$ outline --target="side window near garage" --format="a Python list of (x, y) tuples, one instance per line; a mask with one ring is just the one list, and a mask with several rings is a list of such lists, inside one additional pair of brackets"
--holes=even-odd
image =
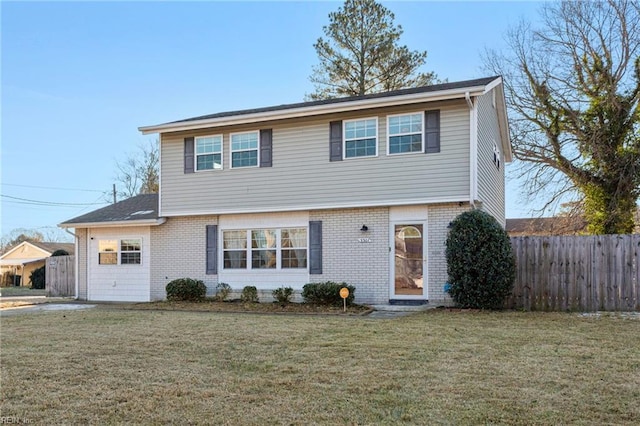
[(98, 240), (98, 263), (101, 265), (137, 265), (141, 264), (141, 239), (137, 238), (127, 239), (117, 240), (113, 239), (107, 240)]

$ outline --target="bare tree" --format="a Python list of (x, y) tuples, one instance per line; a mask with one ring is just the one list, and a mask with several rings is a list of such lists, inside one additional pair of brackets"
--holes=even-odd
[(522, 160), (521, 176), (526, 179), (526, 190), (533, 196), (549, 195), (548, 205), (568, 197), (584, 215), (590, 233), (628, 233), (633, 231), (633, 217), (640, 192), (640, 5), (635, 0), (610, 0), (606, 1), (567, 1), (547, 3), (542, 7), (542, 28), (535, 28), (523, 22), (506, 35), (510, 50), (506, 53), (489, 51), (485, 57), (486, 69), (505, 77), (505, 92), (510, 115), (511, 135), (515, 158)]
[(374, 0), (346, 0), (342, 8), (329, 14), (329, 25), (323, 27), (323, 31), (327, 39), (320, 37), (314, 45), (320, 62), (313, 70), (310, 81), (315, 84), (315, 93), (308, 95), (307, 99), (324, 99), (368, 94), (425, 85), (435, 82), (437, 76), (432, 72), (424, 73), (417, 70), (425, 63), (427, 51), (411, 51), (406, 47), (398, 44), (403, 31), (400, 25), (394, 25), (394, 14)]
[(17, 228), (2, 236), (0, 240), (0, 253), (4, 253), (19, 244), (25, 241), (32, 242), (40, 242), (44, 241), (44, 235), (40, 231), (33, 229)]
[(135, 153), (129, 154), (125, 160), (116, 162), (117, 173), (116, 180), (117, 196), (119, 199), (128, 198), (140, 194), (158, 193), (159, 189), (159, 148), (157, 140), (144, 145), (140, 145)]

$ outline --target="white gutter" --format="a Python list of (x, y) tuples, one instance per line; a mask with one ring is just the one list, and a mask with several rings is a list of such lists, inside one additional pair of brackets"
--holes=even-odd
[(66, 229), (63, 230), (74, 237), (74, 245), (75, 249), (74, 256), (74, 277), (75, 291), (75, 295), (74, 299), (77, 300), (79, 292), (79, 238), (76, 234)]
[(72, 223), (63, 223), (58, 225), (59, 227), (64, 228), (95, 228), (118, 227), (148, 226), (157, 226), (162, 224), (166, 222), (166, 218), (157, 218), (159, 219), (131, 220), (101, 222)]
[(477, 172), (478, 150), (477, 107), (474, 99), (471, 99), (470, 92), (465, 92), (465, 99), (470, 110), (469, 114), (470, 132), (470, 183), (469, 202), (473, 209), (475, 207), (475, 201), (477, 198)]
[(192, 121), (186, 121), (139, 127), (139, 131), (145, 134), (183, 131), (215, 126), (225, 126), (302, 117), (367, 109), (445, 100), (458, 99), (468, 94), (472, 96), (478, 96), (484, 93), (486, 85), (476, 86), (438, 91), (430, 93), (426, 92), (394, 96), (383, 98), (374, 98), (340, 102), (318, 105), (296, 107), (284, 109), (233, 115)]

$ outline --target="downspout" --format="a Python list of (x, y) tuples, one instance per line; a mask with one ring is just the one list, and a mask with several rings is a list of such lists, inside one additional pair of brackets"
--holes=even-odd
[(470, 182), (469, 204), (474, 210), (475, 208), (477, 173), (477, 124), (476, 109), (473, 100), (471, 99), (470, 92), (466, 91), (465, 94), (465, 99), (470, 110), (469, 122), (470, 124)]
[(74, 299), (77, 300), (79, 293), (79, 237), (74, 233), (65, 228), (65, 232), (66, 232), (74, 237), (74, 247), (75, 252), (74, 265), (74, 277), (75, 291), (75, 295)]

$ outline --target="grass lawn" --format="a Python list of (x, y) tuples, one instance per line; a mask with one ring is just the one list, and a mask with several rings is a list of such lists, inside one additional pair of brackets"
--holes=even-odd
[(23, 287), (19, 286), (17, 287), (0, 287), (0, 296), (5, 297), (28, 296), (45, 296), (47, 291), (43, 289), (41, 290), (33, 289), (29, 287)]
[(583, 317), (577, 314), (430, 311), (390, 320), (371, 319), (360, 316), (310, 316), (164, 311), (109, 310), (102, 307), (91, 310), (42, 313), (1, 318), (1, 415), (30, 420), (34, 424), (328, 424), (617, 424), (640, 424), (640, 320), (617, 316)]

